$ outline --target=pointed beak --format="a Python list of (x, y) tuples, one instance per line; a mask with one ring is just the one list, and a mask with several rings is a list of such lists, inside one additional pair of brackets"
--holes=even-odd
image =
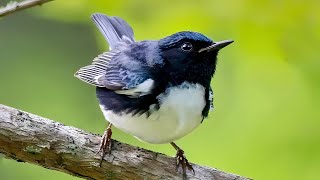
[(234, 42), (233, 40), (225, 40), (223, 41), (215, 42), (211, 45), (207, 47), (203, 48), (198, 51), (199, 53), (204, 52), (204, 51), (209, 52), (213, 50), (219, 50), (225, 47)]

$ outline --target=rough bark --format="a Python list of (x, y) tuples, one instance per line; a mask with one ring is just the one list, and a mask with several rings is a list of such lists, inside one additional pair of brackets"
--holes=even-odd
[(14, 2), (16, 1), (11, 2), (4, 7), (2, 8), (0, 8), (0, 17), (2, 17), (13, 13), (19, 11), (36, 6), (38, 6), (48, 2), (52, 1), (54, 0), (24, 0), (26, 1), (18, 2)]
[[(113, 140), (112, 153), (105, 157), (101, 167), (99, 167), (99, 156), (95, 155), (98, 149), (101, 136), (89, 133), (74, 127), (66, 126), (60, 123), (9, 107), (0, 104), (0, 153), (4, 154), (6, 158), (13, 159), (19, 162), (26, 162), (38, 165), (47, 168), (67, 173), (71, 175), (88, 179), (181, 179), (181, 174), (175, 171), (175, 159), (159, 153), (132, 146)], [(247, 178), (225, 172), (212, 168), (193, 164), (195, 174), (188, 172), (188, 179), (242, 180), (246, 180)]]

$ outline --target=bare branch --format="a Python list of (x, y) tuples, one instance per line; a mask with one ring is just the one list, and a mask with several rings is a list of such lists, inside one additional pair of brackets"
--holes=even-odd
[(41, 5), (48, 2), (49, 2), (54, 0), (24, 0), (26, 1), (18, 2), (12, 2), (8, 3), (5, 7), (1, 8), (0, 9), (0, 17), (2, 17), (18, 11), (19, 11), (36, 6)]
[[(13, 159), (19, 162), (25, 162), (32, 163), (47, 168), (67, 173), (71, 175), (88, 179), (181, 179), (181, 174), (176, 172), (174, 163), (175, 159), (159, 153), (132, 146), (113, 140), (112, 153), (105, 157), (101, 167), (99, 167), (99, 157), (95, 157), (101, 137), (70, 126), (66, 126), (57, 122), (6, 106), (0, 104), (0, 153), (4, 154), (7, 158)], [(193, 164), (195, 174), (188, 172), (188, 177), (192, 179), (239, 180), (247, 180), (247, 178), (225, 172), (212, 168)]]

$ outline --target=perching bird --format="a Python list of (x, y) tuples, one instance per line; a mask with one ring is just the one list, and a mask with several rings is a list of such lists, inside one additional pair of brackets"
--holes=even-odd
[(106, 153), (111, 151), (111, 125), (143, 141), (155, 144), (170, 143), (176, 149), (177, 169), (181, 164), (184, 177), (186, 177), (186, 168), (194, 170), (184, 155), (184, 151), (177, 146), (174, 142), (191, 132), (202, 123), (203, 119), (207, 117), (209, 111), (212, 107), (212, 100), (213, 94), (210, 85), (211, 79), (215, 73), (218, 51), (234, 41), (230, 40), (215, 42), (200, 33), (187, 31), (179, 32), (159, 40), (135, 41), (133, 31), (129, 24), (119, 17), (107, 16), (103, 14), (95, 14), (91, 17), (109, 44), (110, 51), (103, 53), (94, 59), (92, 64), (81, 68), (74, 76), (89, 84), (96, 86), (96, 93), (100, 107), (109, 125), (103, 136), (100, 149), (98, 153), (102, 152), (102, 158)]

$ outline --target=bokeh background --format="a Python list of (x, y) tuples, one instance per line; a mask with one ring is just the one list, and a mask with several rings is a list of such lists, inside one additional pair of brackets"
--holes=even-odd
[[(97, 12), (120, 16), (133, 26), (137, 40), (156, 39), (184, 30), (198, 31), (215, 40), (234, 39), (235, 43), (229, 46), (220, 53), (217, 71), (212, 83), (215, 94), (215, 109), (199, 128), (192, 133), (177, 142), (185, 151), (189, 161), (260, 180), (281, 179), (295, 179), (312, 180), (319, 179), (320, 173), (320, 54), (319, 46), (320, 38), (320, 1), (314, 0), (258, 0), (203, 0), (151, 1), (143, 0), (125, 1), (121, 0), (113, 1), (84, 0), (78, 1), (61, 1), (57, 0), (38, 7), (32, 8), (0, 19), (0, 103), (25, 110), (88, 131), (102, 134), (107, 124), (101, 113), (95, 97), (95, 88), (84, 83), (73, 77), (74, 72), (91, 61), (97, 55), (107, 49), (107, 44), (91, 20), (90, 14)], [(29, 179), (53, 179), (70, 180), (78, 178), (25, 163), (20, 163), (0, 157), (0, 180)], [(175, 153), (171, 145), (152, 145), (141, 142), (122, 132), (114, 129), (113, 138), (134, 145), (171, 155)], [(0, 5), (4, 5), (9, 1), (1, 0)]]

